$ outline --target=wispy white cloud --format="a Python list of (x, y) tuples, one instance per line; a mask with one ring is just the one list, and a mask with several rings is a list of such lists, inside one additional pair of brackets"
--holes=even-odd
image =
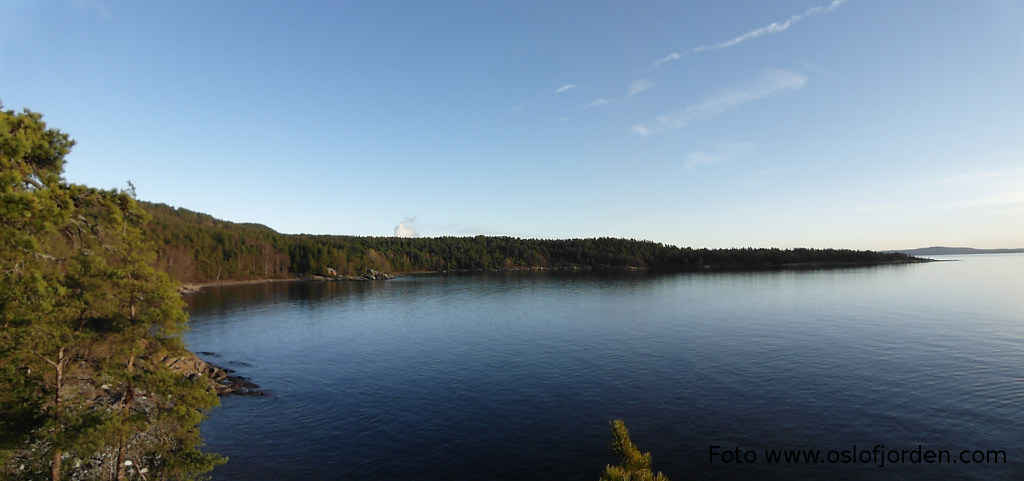
[(553, 92), (558, 93), (563, 93), (570, 90), (575, 88), (579, 88), (580, 86), (573, 84), (567, 84), (560, 87), (558, 88)]
[(730, 162), (736, 158), (749, 153), (754, 150), (755, 144), (745, 143), (725, 143), (708, 150), (693, 151), (688, 154), (685, 163), (686, 169), (691, 170), (701, 166)]
[(629, 129), (635, 133), (646, 136), (684, 127), (695, 122), (717, 116), (751, 102), (773, 95), (802, 88), (808, 80), (803, 74), (787, 70), (771, 69), (763, 71), (754, 81), (709, 96), (701, 101), (670, 113), (662, 115), (645, 124), (636, 124)]
[(978, 196), (965, 201), (947, 204), (947, 207), (958, 208), (973, 208), (1003, 206), (1001, 207), (1018, 205), (1024, 207), (1024, 189), (1019, 190), (1013, 190), (998, 192), (991, 194)]
[(1011, 168), (1009, 169), (978, 171), (953, 176), (927, 183), (924, 187), (930, 187), (949, 201), (938, 205), (943, 209), (999, 216), (1011, 216), (1024, 212), (1024, 169)]
[(788, 29), (796, 23), (810, 16), (822, 13), (833, 11), (841, 5), (850, 0), (835, 0), (827, 6), (819, 6), (813, 7), (798, 15), (794, 15), (784, 22), (774, 22), (768, 25), (747, 32), (730, 40), (711, 45), (700, 46), (693, 49), (694, 52), (727, 48), (737, 45), (743, 42), (763, 36), (779, 33)]
[[(1015, 179), (1019, 179), (1024, 176), (1024, 170), (985, 170), (953, 175), (932, 181), (924, 185), (949, 185), (972, 186), (990, 186), (993, 184), (1000, 184), (1013, 183)], [(1020, 152), (1015, 155), (1024, 155), (1024, 152)]]
[(682, 55), (674, 52), (656, 61), (649, 66), (648, 70), (652, 70), (657, 68), (666, 63), (671, 61), (678, 60)]
[[(713, 44), (697, 46), (685, 53), (692, 53), (729, 48), (744, 42), (764, 36), (780, 33), (787, 30), (798, 22), (811, 16), (833, 11), (850, 0), (833, 0), (829, 5), (812, 7), (800, 14), (794, 15), (782, 22), (774, 22), (765, 26), (746, 32), (729, 40)], [(677, 60), (685, 54), (672, 53), (651, 64), (647, 70), (653, 70), (668, 62)]]
[(763, 169), (756, 172), (752, 175), (739, 181), (739, 185), (756, 185), (763, 184), (770, 173), (774, 172), (774, 169)]
[(628, 90), (628, 96), (631, 97), (643, 92), (651, 89), (655, 87), (655, 84), (645, 79), (638, 79), (631, 84)]
[(111, 18), (107, 8), (102, 0), (72, 0), (72, 4), (81, 9), (91, 9), (97, 12), (105, 20), (110, 20)]
[(695, 151), (688, 154), (686, 162), (686, 167), (691, 170), (697, 166), (702, 165), (708, 165), (726, 161), (723, 158), (707, 152), (701, 151)]
[(643, 92), (650, 90), (656, 86), (656, 84), (648, 80), (642, 78), (634, 81), (628, 88), (625, 95), (620, 97), (610, 99), (608, 98), (598, 98), (581, 106), (581, 108), (585, 108), (601, 107), (630, 101), (635, 96)]
[(640, 124), (635, 124), (628, 129), (632, 132), (638, 134), (642, 136), (647, 136), (651, 135), (655, 133), (660, 133), (650, 129)]
[(867, 212), (882, 211), (895, 210), (903, 207), (899, 204), (886, 204), (884, 205), (871, 205), (855, 207), (853, 210), (859, 212)]
[(1024, 203), (1020, 204), (1016, 204), (1005, 208), (991, 210), (986, 212), (986, 215), (992, 217), (999, 217), (1016, 220), (1018, 223), (1024, 216)]

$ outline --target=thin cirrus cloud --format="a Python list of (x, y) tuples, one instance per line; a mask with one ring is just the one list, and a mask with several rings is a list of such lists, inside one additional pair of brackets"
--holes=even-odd
[(756, 185), (763, 184), (774, 169), (763, 169), (758, 171), (746, 178), (742, 179), (738, 182), (741, 185), (751, 186)]
[(962, 210), (974, 210), (996, 214), (1004, 214), (1008, 213), (1019, 214), (1024, 211), (1024, 169), (1015, 168), (1010, 169), (969, 173), (943, 179), (930, 183), (930, 187), (939, 187), (948, 198), (950, 192), (958, 193), (961, 199), (938, 205), (943, 208)]
[(579, 85), (571, 84), (567, 84), (560, 87), (553, 92), (558, 93), (563, 93), (570, 90), (577, 88), (579, 88)]
[(882, 204), (878, 205), (868, 205), (855, 207), (853, 210), (859, 212), (869, 212), (888, 211), (900, 209), (902, 206), (899, 204)]
[(703, 150), (693, 151), (688, 154), (686, 158), (685, 165), (688, 170), (693, 170), (698, 167), (729, 162), (737, 158), (748, 154), (754, 150), (755, 145), (751, 143), (742, 142), (738, 143), (727, 143), (719, 145), (709, 150)]
[(656, 134), (684, 127), (695, 122), (715, 117), (754, 101), (777, 94), (802, 88), (807, 83), (807, 77), (797, 72), (779, 69), (764, 70), (754, 81), (713, 94), (700, 101), (670, 113), (661, 115), (647, 123), (633, 125), (630, 130), (643, 136)]
[(111, 18), (106, 6), (100, 0), (75, 0), (71, 3), (80, 9), (86, 9), (86, 8), (94, 10), (101, 15), (102, 19), (109, 21)]
[(524, 105), (522, 104), (516, 104), (504, 113), (504, 116), (510, 116), (518, 114), (524, 110)]
[(655, 84), (645, 79), (638, 79), (631, 84), (628, 90), (628, 97), (631, 97), (643, 92), (651, 89), (655, 87)]
[(659, 67), (665, 63), (679, 59), (682, 55), (678, 53), (672, 53), (654, 62), (648, 70), (652, 70)]
[(596, 99), (582, 106), (582, 108), (589, 108), (606, 106), (615, 103), (620, 103), (629, 101), (632, 97), (649, 90), (653, 89), (656, 85), (655, 83), (645, 79), (639, 79), (630, 84), (630, 85), (625, 96), (613, 99), (603, 98)]
[(978, 215), (1001, 216), (1012, 216), (1014, 220), (1019, 222), (1024, 211), (1024, 190), (1011, 190), (985, 194), (978, 194), (974, 197), (962, 201), (940, 205), (941, 208), (972, 212)]
[(692, 53), (729, 48), (744, 42), (764, 36), (780, 33), (787, 30), (796, 23), (808, 17), (833, 11), (850, 0), (833, 0), (831, 4), (824, 6), (815, 6), (782, 22), (774, 22), (768, 25), (749, 31), (729, 40), (714, 44), (696, 46), (683, 54), (677, 53), (672, 53), (652, 63), (648, 70), (653, 70), (668, 62), (677, 60), (687, 53)]

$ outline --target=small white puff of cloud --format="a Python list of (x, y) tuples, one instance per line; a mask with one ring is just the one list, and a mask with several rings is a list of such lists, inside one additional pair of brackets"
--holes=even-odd
[(570, 90), (575, 88), (579, 88), (579, 86), (574, 84), (567, 84), (555, 90), (555, 93), (563, 93)]
[(603, 106), (610, 104), (610, 100), (604, 98), (600, 98), (592, 101), (584, 105), (583, 108), (589, 108)]
[(713, 94), (696, 103), (670, 113), (659, 116), (646, 124), (636, 124), (629, 129), (635, 133), (645, 136), (681, 128), (698, 121), (714, 117), (760, 99), (787, 91), (801, 89), (807, 82), (807, 77), (797, 72), (780, 69), (769, 69), (764, 71), (754, 80), (742, 85)]
[(406, 238), (417, 237), (417, 232), (414, 225), (416, 217), (406, 217), (399, 224), (394, 227), (394, 236)]

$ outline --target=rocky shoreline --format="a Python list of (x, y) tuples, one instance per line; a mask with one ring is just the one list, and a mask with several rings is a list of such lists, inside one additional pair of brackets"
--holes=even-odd
[(325, 276), (315, 275), (304, 277), (274, 278), (242, 280), (221, 280), (205, 282), (181, 284), (178, 289), (179, 294), (196, 294), (206, 287), (301, 281), (363, 281), (390, 280), (404, 275), (437, 274), (441, 275), (477, 272), (508, 272), (533, 271), (622, 273), (631, 272), (659, 272), (672, 273), (676, 272), (739, 271), (770, 271), (774, 270), (867, 267), (885, 265), (893, 265), (913, 263), (933, 262), (937, 259), (913, 257), (905, 259), (838, 262), (834, 261), (815, 261), (775, 264), (727, 265), (705, 265), (688, 268), (652, 268), (640, 265), (559, 265), (518, 267), (491, 269), (476, 268), (429, 271), (410, 271), (399, 273), (381, 272), (368, 267), (361, 275), (331, 275)]
[[(233, 370), (214, 365), (202, 359), (193, 352), (178, 356), (165, 356), (161, 358), (139, 358), (140, 363), (162, 364), (176, 373), (191, 380), (205, 379), (211, 391), (220, 396), (236, 395), (249, 396), (263, 396), (267, 394), (258, 386), (244, 377), (235, 375)], [(119, 387), (99, 382), (93, 367), (80, 362), (78, 374), (68, 384), (66, 391), (84, 399), (89, 410), (108, 411), (126, 403), (126, 392)], [(13, 479), (43, 479), (50, 467), (49, 460), (38, 454), (51, 451), (51, 445), (44, 437), (13, 450), (11, 457), (0, 464), (0, 480)], [(99, 479), (111, 479), (114, 466), (119, 455), (115, 447), (108, 447), (81, 458), (75, 456), (74, 451), (66, 451), (61, 459), (69, 466), (75, 466), (61, 478), (76, 481)], [(141, 431), (131, 434), (126, 454), (128, 458), (137, 462), (145, 457), (149, 445), (165, 442), (159, 438), (160, 430), (154, 431)], [(139, 385), (128, 400), (137, 412), (148, 413), (167, 408), (167, 403), (149, 395), (145, 387)], [(145, 470), (139, 470), (138, 474), (145, 480)], [(216, 356), (213, 352), (203, 355)]]
[(397, 275), (378, 271), (371, 269), (367, 269), (362, 275), (354, 276), (347, 275), (323, 276), (316, 275), (305, 277), (256, 279), (246, 280), (223, 280), (195, 283), (183, 283), (178, 288), (179, 294), (193, 294), (201, 292), (204, 288), (218, 286), (242, 285), (281, 282), (310, 281), (358, 281), (387, 280), (394, 279)]
[[(233, 395), (254, 396), (263, 396), (267, 394), (259, 388), (261, 387), (242, 376), (234, 374), (234, 370), (215, 365), (202, 359), (195, 353), (181, 357), (165, 357), (159, 361), (171, 369), (184, 375), (190, 379), (205, 378), (214, 392), (219, 396)], [(215, 353), (201, 353), (210, 356), (215, 355)]]

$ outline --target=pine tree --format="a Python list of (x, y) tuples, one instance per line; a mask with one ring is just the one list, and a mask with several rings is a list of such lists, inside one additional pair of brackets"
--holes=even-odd
[(631, 441), (628, 431), (623, 420), (615, 420), (610, 423), (613, 437), (612, 449), (621, 458), (621, 464), (617, 466), (606, 465), (604, 474), (600, 477), (600, 481), (669, 481), (668, 477), (659, 472), (655, 474), (651, 469), (652, 457), (650, 452), (644, 453)]
[(12, 458), (19, 458), (18, 477), (47, 477), (56, 481), (69, 474), (64, 459), (75, 459), (72, 470), (105, 470), (124, 480), (127, 465), (146, 467), (149, 479), (194, 479), (224, 459), (202, 451), (198, 428), (204, 412), (218, 402), (203, 379), (191, 380), (169, 370), (162, 359), (187, 353), (180, 336), (188, 321), (171, 279), (153, 268), (156, 248), (144, 241), (142, 229), (147, 217), (130, 192), (101, 190), (65, 183), (61, 177), (64, 159), (73, 144), (66, 134), (47, 128), (38, 113), (3, 111), (0, 105), (0, 276), (0, 410), (0, 425), (5, 433), (0, 449), (0, 473), (13, 473)]

